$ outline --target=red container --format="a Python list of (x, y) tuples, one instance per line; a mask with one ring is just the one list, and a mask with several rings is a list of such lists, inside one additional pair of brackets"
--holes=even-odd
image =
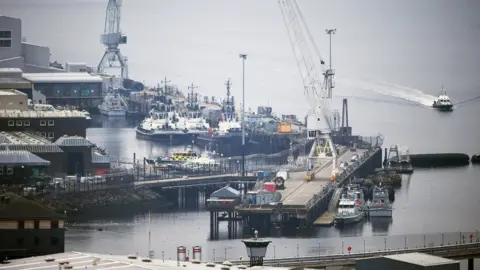
[(263, 185), (265, 191), (272, 192), (276, 192), (276, 184), (272, 182), (268, 182), (264, 183), (264, 187)]

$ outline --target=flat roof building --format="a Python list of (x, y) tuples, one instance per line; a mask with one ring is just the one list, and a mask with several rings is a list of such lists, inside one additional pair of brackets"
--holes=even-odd
[(14, 193), (7, 192), (0, 195), (0, 257), (2, 260), (6, 257), (11, 258), (26, 257), (44, 255), (64, 252), (64, 238), (65, 234), (64, 221), (64, 216), (58, 214), (46, 207), (34, 201), (22, 197)]
[(413, 270), (417, 269), (430, 270), (460, 270), (460, 263), (457, 261), (423, 253), (412, 252), (414, 253), (407, 253), (403, 254), (391, 255), (380, 257), (361, 259), (357, 260), (355, 269), (358, 270), (382, 269), (397, 270), (411, 269)]
[(87, 109), (98, 106), (103, 100), (104, 79), (97, 75), (92, 75), (86, 72), (67, 72), (65, 73), (23, 73), (22, 78), (27, 80), (33, 84), (33, 89), (45, 95), (48, 104), (63, 106), (72, 106)]
[(0, 16), (0, 68), (18, 68), (26, 72), (65, 72), (65, 70), (56, 68), (50, 66), (50, 50), (48, 47), (27, 43), (25, 38), (22, 35), (22, 23), (20, 19), (6, 16)]

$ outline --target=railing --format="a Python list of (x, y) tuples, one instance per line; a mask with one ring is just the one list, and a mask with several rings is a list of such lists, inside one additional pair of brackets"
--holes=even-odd
[(384, 139), (384, 136), (380, 133), (376, 136), (359, 136), (358, 139), (360, 143), (361, 144), (356, 147), (366, 149), (373, 148), (382, 147)]
[[(267, 259), (264, 259), (264, 265), (269, 266), (311, 266), (332, 265), (338, 263), (338, 265), (349, 265), (354, 264), (355, 259), (405, 253), (410, 252), (418, 252), (431, 254), (444, 257), (452, 257), (457, 258), (473, 256), (480, 256), (480, 234), (478, 230), (474, 232), (439, 233), (412, 235), (378, 236), (364, 237), (353, 237), (325, 239), (316, 239), (317, 243), (312, 246), (297, 244), (296, 256), (292, 256), (292, 250), (275, 244), (275, 240), (269, 245), (268, 250)], [(240, 264), (246, 262), (239, 260), (230, 260), (235, 264)], [(301, 250), (309, 254), (305, 256), (301, 256)]]

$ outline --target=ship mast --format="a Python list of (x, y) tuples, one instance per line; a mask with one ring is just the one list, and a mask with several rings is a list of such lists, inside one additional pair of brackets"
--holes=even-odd
[(168, 78), (165, 76), (165, 79), (160, 82), (165, 85), (164, 86), (163, 94), (166, 94), (167, 92), (167, 83), (170, 83), (171, 81), (166, 79)]

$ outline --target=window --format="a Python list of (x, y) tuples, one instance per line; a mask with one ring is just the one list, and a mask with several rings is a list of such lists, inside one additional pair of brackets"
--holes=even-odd
[(24, 120), (24, 126), (30, 126), (30, 121), (28, 120)]
[(34, 229), (39, 229), (39, 224), (40, 224), (39, 220), (35, 220), (34, 223)]
[(48, 126), (54, 126), (54, 120), (48, 120)]
[(10, 38), (12, 37), (11, 32), (12, 31), (0, 31), (0, 38)]
[(56, 246), (58, 243), (59, 242), (57, 237), (51, 237), (50, 241), (51, 239), (51, 245)]
[(5, 174), (9, 175), (13, 175), (13, 168), (12, 167), (8, 167), (7, 169), (7, 173)]
[(10, 48), (11, 46), (11, 40), (9, 39), (3, 39), (5, 40), (0, 39), (0, 48)]
[(45, 138), (46, 138), (46, 132), (41, 132), (40, 135)]
[(16, 126), (22, 126), (22, 121), (21, 120), (17, 120), (16, 122)]
[(24, 229), (25, 227), (25, 222), (23, 221), (18, 221), (18, 229)]
[(8, 126), (14, 126), (15, 125), (15, 121), (13, 120), (9, 120), (8, 122)]
[(59, 228), (59, 222), (57, 221), (53, 221), (52, 219), (51, 224), (51, 228), (54, 229)]
[(48, 137), (49, 139), (53, 139), (54, 137), (54, 132), (48, 132)]
[(46, 120), (40, 120), (40, 126), (46, 126)]
[(2, 167), (0, 167), (0, 175), (3, 175), (4, 173), (4, 171)]

